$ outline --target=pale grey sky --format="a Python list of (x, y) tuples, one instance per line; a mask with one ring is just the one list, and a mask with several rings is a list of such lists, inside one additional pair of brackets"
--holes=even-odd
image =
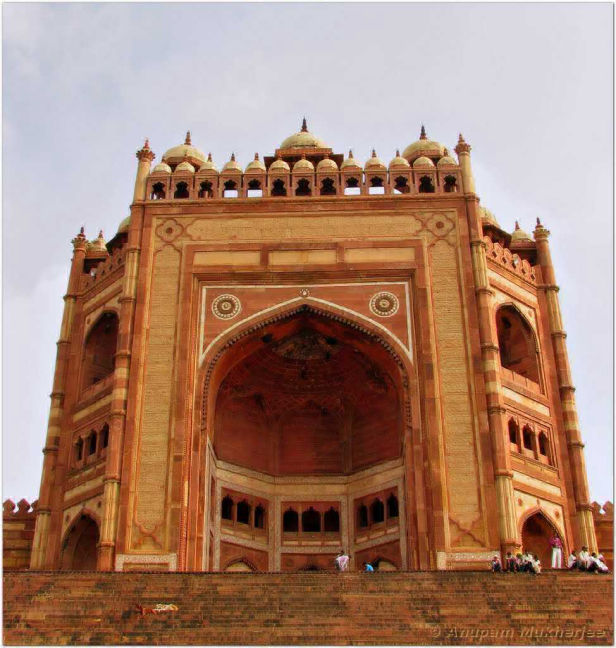
[(233, 151), (244, 166), (255, 154), (268, 155), (307, 117), (310, 129), (340, 153), (352, 148), (356, 158), (367, 159), (373, 146), (386, 162), (417, 137), (423, 121), (430, 137), (453, 149), (460, 130), (470, 144), (478, 194), (506, 229), (512, 230), (516, 219), (530, 232), (538, 215), (552, 232), (551, 242), (577, 396), (592, 499), (612, 499), (613, 298), (612, 253), (613, 125), (612, 4), (16, 4), (3, 4), (3, 499), (37, 498), (56, 347), (74, 234), (83, 223), (90, 239), (102, 228), (109, 240), (128, 211), (136, 169), (135, 151), (147, 135), (158, 157), (192, 130), (194, 144), (212, 155), (220, 167)]

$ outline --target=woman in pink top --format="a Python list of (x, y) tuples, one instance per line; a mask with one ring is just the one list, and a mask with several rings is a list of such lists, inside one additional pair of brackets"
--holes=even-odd
[(551, 567), (554, 569), (561, 569), (562, 565), (562, 543), (559, 537), (554, 533), (550, 539), (549, 543), (552, 548)]

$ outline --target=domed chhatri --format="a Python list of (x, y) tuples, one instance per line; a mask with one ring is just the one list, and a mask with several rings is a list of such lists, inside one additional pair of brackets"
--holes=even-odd
[(193, 164), (193, 165), (200, 166), (206, 161), (206, 157), (204, 153), (192, 145), (190, 131), (187, 132), (184, 144), (173, 147), (166, 151), (163, 157), (169, 165), (177, 165), (186, 160)]
[(241, 172), (242, 168), (240, 164), (236, 161), (235, 155), (233, 152), (230, 159), (223, 167), (222, 172), (232, 170)]
[(218, 169), (213, 162), (211, 153), (208, 153), (207, 160), (201, 165), (199, 169), (199, 173), (208, 171), (218, 173)]
[(290, 172), (290, 166), (286, 161), (281, 158), (277, 158), (269, 167), (269, 171), (280, 172)]
[(351, 168), (362, 169), (361, 165), (353, 156), (352, 150), (349, 150), (349, 156), (342, 163), (340, 167), (341, 170), (347, 168)]
[(424, 156), (422, 156), (418, 158), (413, 162), (413, 168), (432, 168), (436, 165), (428, 158)]
[(131, 219), (131, 215), (130, 214), (122, 220), (118, 228), (117, 232), (120, 233), (127, 232), (129, 228)]
[(293, 172), (314, 171), (314, 166), (312, 162), (307, 159), (304, 154), (301, 159), (297, 161), (293, 167)]
[(288, 137), (281, 143), (280, 148), (282, 150), (296, 148), (328, 148), (326, 144), (319, 138), (308, 131), (306, 120), (304, 117), (302, 124), (301, 130), (298, 132)]
[(500, 228), (500, 226), (492, 211), (482, 206), (481, 211), (482, 223), (489, 224), (494, 226)]
[(254, 159), (247, 165), (245, 171), (246, 173), (253, 172), (265, 172), (266, 170), (265, 164), (260, 160), (258, 153), (255, 153)]
[(458, 166), (458, 164), (454, 158), (450, 154), (446, 147), (444, 150), (444, 155), (437, 163), (437, 167), (439, 168), (453, 166)]
[(182, 172), (195, 173), (195, 167), (187, 160), (185, 160), (179, 164), (176, 168), (176, 172)]
[(87, 243), (86, 248), (86, 257), (96, 257), (107, 256), (108, 252), (102, 230), (100, 230), (97, 238)]
[(334, 160), (326, 156), (325, 158), (320, 161), (317, 165), (317, 172), (321, 171), (329, 171), (327, 170), (338, 171), (338, 166)]
[(379, 168), (386, 169), (385, 165), (379, 157), (378, 159), (375, 149), (372, 149), (372, 153), (371, 156), (365, 164), (364, 168), (368, 169), (372, 169)]
[(444, 147), (438, 142), (428, 139), (426, 133), (424, 126), (422, 124), (420, 138), (416, 141), (407, 146), (403, 152), (402, 156), (410, 162), (414, 159), (422, 155), (438, 156), (441, 157), (444, 155)]
[(511, 236), (511, 240), (510, 244), (511, 248), (534, 246), (534, 242), (527, 232), (520, 228), (518, 221), (516, 220), (515, 224), (515, 228)]
[(152, 171), (152, 174), (162, 173), (166, 174), (170, 174), (172, 171), (171, 167), (168, 165), (165, 158), (163, 158), (160, 163), (155, 166)]
[(399, 150), (396, 150), (396, 155), (389, 164), (389, 169), (398, 168), (403, 168), (401, 167), (407, 168), (410, 166), (408, 161), (404, 157), (400, 156)]

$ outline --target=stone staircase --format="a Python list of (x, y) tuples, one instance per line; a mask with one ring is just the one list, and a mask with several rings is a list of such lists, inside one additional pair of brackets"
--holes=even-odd
[[(493, 574), (486, 572), (387, 572), (370, 574), (356, 573), (178, 573), (4, 572), (4, 644), (11, 645), (83, 644), (89, 645), (145, 644), (152, 645), (257, 645), (492, 644), (556, 644), (603, 645), (613, 643), (613, 576), (549, 571), (538, 576), (527, 574)], [(174, 603), (179, 611), (143, 616), (135, 610), (136, 605), (153, 606), (157, 603)]]

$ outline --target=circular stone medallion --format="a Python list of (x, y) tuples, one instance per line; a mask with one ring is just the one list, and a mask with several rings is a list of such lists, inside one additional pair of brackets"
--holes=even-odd
[(379, 292), (372, 297), (369, 304), (371, 312), (381, 317), (389, 317), (394, 315), (398, 311), (399, 305), (399, 300), (395, 295), (389, 292)]
[(238, 298), (229, 294), (223, 294), (214, 299), (212, 303), (212, 311), (215, 316), (221, 319), (230, 319), (236, 316), (241, 310), (241, 304)]

